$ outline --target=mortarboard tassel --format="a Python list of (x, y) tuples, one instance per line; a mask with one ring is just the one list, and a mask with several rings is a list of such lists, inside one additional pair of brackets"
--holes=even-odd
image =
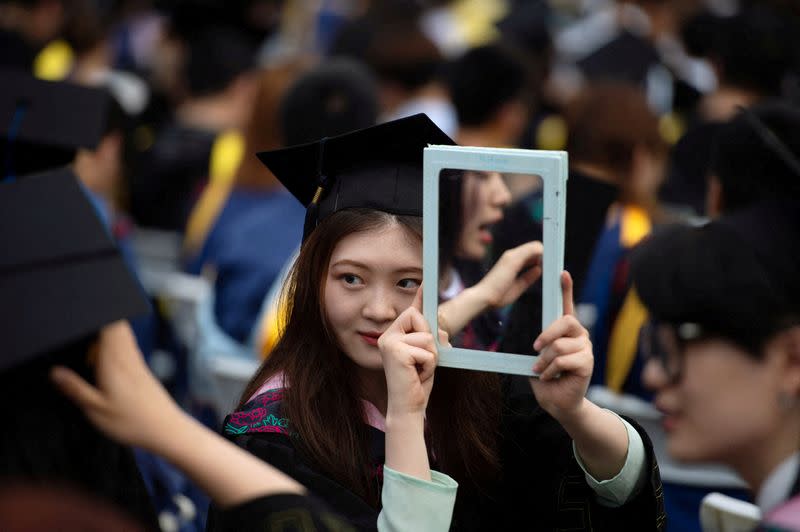
[(323, 137), (320, 141), (317, 173), (318, 177), (318, 185), (310, 204), (308, 205), (304, 223), (303, 241), (305, 241), (311, 233), (316, 227), (318, 219), (319, 202), (325, 192), (328, 185), (328, 179), (323, 170), (324, 153), (327, 137)]

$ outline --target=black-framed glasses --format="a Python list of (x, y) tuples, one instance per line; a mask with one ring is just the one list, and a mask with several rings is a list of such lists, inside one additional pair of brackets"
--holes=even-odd
[(680, 380), (683, 373), (686, 343), (690, 341), (697, 340), (706, 335), (703, 329), (699, 324), (689, 322), (678, 324), (674, 324), (650, 320), (640, 330), (639, 344), (641, 353), (645, 361), (653, 360), (659, 364), (669, 383), (674, 384)]

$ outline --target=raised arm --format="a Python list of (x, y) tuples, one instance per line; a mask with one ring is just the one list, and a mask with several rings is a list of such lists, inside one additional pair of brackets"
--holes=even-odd
[[(422, 291), (421, 286), (411, 307), (405, 310), (381, 336), (378, 343), (381, 353), (387, 382), (388, 400), (386, 423), (386, 460), (384, 469), (383, 506), (378, 525), (381, 531), (409, 530), (424, 531), (444, 531), (449, 529), (456, 497), (457, 483), (449, 477), (430, 469), (427, 449), (424, 437), (425, 412), (433, 385), (437, 354), (433, 336), (421, 312)], [(447, 344), (447, 335), (440, 331), (439, 342)]]
[(473, 319), (487, 309), (503, 307), (512, 303), (541, 276), (542, 242), (532, 241), (506, 251), (479, 283), (467, 288), (454, 298), (439, 305), (438, 315), (440, 327), (451, 336), (455, 336)]
[(258, 497), (276, 494), (301, 494), (306, 492), (303, 486), (256, 457), (242, 450), (202, 425), (182, 411), (152, 374), (143, 359), (127, 322), (118, 322), (104, 328), (99, 336), (95, 361), (96, 386), (92, 386), (70, 369), (58, 366), (52, 370), (51, 377), (62, 392), (75, 402), (98, 429), (119, 442), (141, 447), (165, 458), (185, 473), (216, 502), (223, 507), (233, 506)]
[(573, 440), (579, 462), (596, 485), (611, 479), (619, 480), (616, 493), (609, 497), (613, 505), (622, 504), (640, 486), (643, 475), (643, 446), (641, 438), (636, 431), (614, 413), (600, 408), (585, 397), (593, 369), (592, 345), (588, 333), (575, 318), (572, 297), (572, 280), (567, 272), (563, 272), (561, 277), (564, 309), (564, 315), (548, 327), (535, 341), (533, 348), (541, 353), (533, 369), (540, 377), (531, 379), (531, 386), (540, 405), (560, 423)]

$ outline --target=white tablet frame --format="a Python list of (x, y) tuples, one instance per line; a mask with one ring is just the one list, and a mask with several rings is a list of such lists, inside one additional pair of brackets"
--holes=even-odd
[[(562, 315), (562, 297), (560, 285), (560, 274), (563, 269), (564, 253), (567, 169), (568, 165), (567, 153), (563, 151), (509, 149), (434, 145), (424, 148), (423, 214), (423, 279), (436, 281), (423, 283), (423, 305), (425, 317), (432, 331), (438, 330), (439, 184), (441, 170), (448, 169), (537, 175), (541, 177), (544, 189), (543, 238), (544, 253), (543, 268), (542, 329)], [(440, 366), (531, 376), (535, 376), (532, 367), (538, 357), (534, 356), (441, 346), (436, 335), (436, 339)]]

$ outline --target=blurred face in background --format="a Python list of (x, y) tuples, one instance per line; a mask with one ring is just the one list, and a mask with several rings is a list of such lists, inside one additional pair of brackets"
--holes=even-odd
[(643, 206), (649, 206), (658, 203), (658, 192), (665, 178), (666, 152), (652, 149), (643, 145), (639, 145), (634, 148), (628, 179), (622, 183), (623, 195), (630, 202)]
[(504, 215), (503, 210), (511, 201), (511, 194), (501, 174), (494, 172), (482, 172), (466, 171), (464, 175), (462, 185), (462, 201), (463, 209), (462, 228), (457, 249), (457, 256), (465, 259), (479, 261), (484, 259), (493, 240), (491, 232), (492, 226), (501, 221)]
[(667, 438), (667, 450), (674, 459), (687, 462), (706, 461), (721, 462), (736, 467), (758, 458), (763, 452), (765, 442), (773, 441), (786, 425), (787, 414), (796, 415), (780, 405), (778, 397), (781, 390), (787, 390), (786, 356), (775, 342), (768, 342), (761, 358), (757, 358), (729, 340), (719, 337), (704, 337), (681, 343), (670, 331), (661, 331), (663, 343), (667, 345), (669, 354), (662, 360), (652, 358), (646, 363), (643, 375), (644, 384), (655, 392), (655, 405), (664, 416), (662, 422)]

